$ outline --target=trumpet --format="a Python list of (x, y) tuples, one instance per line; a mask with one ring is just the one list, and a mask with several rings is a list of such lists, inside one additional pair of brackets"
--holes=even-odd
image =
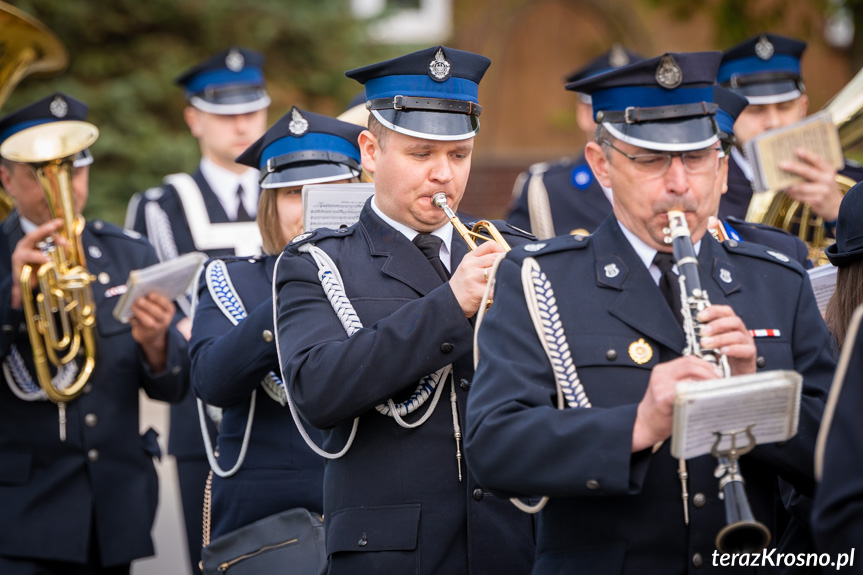
[[(61, 405), (79, 396), (95, 368), (96, 344), (96, 312), (91, 286), (93, 279), (86, 266), (81, 238), (85, 220), (74, 210), (71, 171), (75, 155), (92, 144), (98, 136), (98, 128), (86, 122), (63, 121), (39, 125), (23, 130), (9, 137), (0, 148), (0, 155), (12, 161), (26, 164), (33, 169), (46, 196), (51, 217), (64, 221), (59, 233), (66, 246), (47, 241), (39, 246), (50, 260), (37, 268), (31, 265), (24, 266), (19, 279), (25, 315), (38, 382), (49, 400)], [(49, 364), (59, 368), (77, 362), (80, 355), (84, 355), (82, 365), (75, 380), (67, 387), (61, 389), (54, 385)], [(31, 286), (34, 276), (40, 289), (35, 295)]]
[[(461, 221), (448, 205), (445, 193), (440, 192), (432, 196), (432, 203), (443, 210), (456, 230), (472, 250), (477, 248), (476, 240), (493, 241), (499, 244), (505, 251), (509, 251), (511, 248), (502, 235), (491, 222), (484, 220), (478, 222), (469, 230)], [(488, 234), (484, 236), (483, 229)]]
[[(759, 552), (768, 546), (771, 537), (769, 529), (763, 524), (755, 520), (744, 489), (745, 483), (739, 469), (738, 458), (753, 448), (756, 443), (750, 427), (745, 430), (718, 434), (711, 453), (719, 460), (715, 475), (719, 480), (720, 497), (725, 503), (727, 525), (716, 536), (716, 547), (721, 552)], [(722, 378), (730, 378), (730, 369), (727, 359), (719, 350), (703, 348), (700, 344), (702, 324), (697, 318), (698, 313), (710, 306), (708, 295), (701, 285), (698, 273), (698, 263), (685, 215), (679, 211), (668, 211), (667, 242), (672, 243), (675, 263), (678, 267), (684, 332), (688, 343), (682, 354), (700, 357), (713, 364)], [(736, 445), (736, 435), (745, 432), (750, 443), (742, 448)], [(719, 450), (720, 439), (726, 435), (731, 437), (731, 448), (726, 450)], [(681, 462), (681, 480), (684, 484), (683, 491), (684, 503), (687, 496), (685, 486), (685, 468)]]

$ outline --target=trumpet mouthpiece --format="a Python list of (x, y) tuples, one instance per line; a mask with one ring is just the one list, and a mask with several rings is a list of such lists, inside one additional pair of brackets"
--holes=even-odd
[(440, 192), (432, 196), (432, 203), (436, 206), (440, 208), (444, 208), (447, 204), (447, 200), (445, 192)]

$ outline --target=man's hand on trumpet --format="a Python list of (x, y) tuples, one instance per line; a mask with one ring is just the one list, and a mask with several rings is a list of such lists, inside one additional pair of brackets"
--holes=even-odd
[(472, 317), (484, 303), (483, 298), (488, 278), (488, 270), (497, 260), (505, 254), (504, 248), (492, 241), (487, 241), (480, 244), (477, 249), (470, 252), (464, 257), (449, 281), (449, 285), (467, 318)]

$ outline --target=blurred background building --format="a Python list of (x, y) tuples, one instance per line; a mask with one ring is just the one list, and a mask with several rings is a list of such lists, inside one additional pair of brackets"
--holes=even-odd
[(14, 5), (43, 21), (68, 47), (72, 63), (66, 73), (47, 79), (26, 79), (3, 107), (8, 111), (58, 89), (86, 101), (102, 134), (93, 148), (98, 163), (91, 174), (91, 196), (86, 215), (121, 223), (127, 200), (133, 193), (158, 184), (163, 173), (193, 169), (199, 153), (182, 120), (183, 96), (172, 79), (192, 62), (234, 43), (264, 52), (272, 102), (271, 123), (294, 105), (327, 114), (339, 114), (360, 87), (343, 76), (344, 70), (438, 43), (487, 55), (493, 62), (481, 86), (482, 123), (464, 210), (487, 217), (502, 217), (506, 212), (515, 175), (531, 163), (575, 154), (585, 143), (575, 124), (574, 94), (563, 90), (564, 75), (617, 42), (647, 57), (667, 51), (720, 50), (763, 30), (801, 38), (810, 43), (802, 64), (813, 112), (829, 100), (863, 64), (863, 42), (855, 32), (863, 19), (863, 0), (715, 0), (703, 3), (678, 0), (250, 0), (240, 3), (229, 0), (99, 0), (85, 3), (60, 0), (21, 0)]

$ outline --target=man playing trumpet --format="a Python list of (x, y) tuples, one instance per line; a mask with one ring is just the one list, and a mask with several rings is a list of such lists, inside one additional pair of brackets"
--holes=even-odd
[[(460, 452), (463, 415), (472, 380), (472, 318), (483, 303), (487, 271), (504, 249), (490, 241), (471, 252), (431, 198), (442, 191), (451, 207), (457, 209), (468, 181), (474, 138), (479, 128), (478, 84), (490, 62), (483, 56), (444, 47), (436, 47), (348, 72), (347, 76), (365, 85), (370, 127), (358, 137), (363, 167), (374, 176), (375, 195), (365, 204), (357, 224), (340, 230), (321, 229), (298, 236), (286, 248), (276, 269), (278, 343), (285, 384), (299, 412), (309, 423), (324, 430), (324, 446), (329, 453), (348, 450), (327, 462), (323, 486), (330, 574), (379, 573), (528, 573), (533, 559), (532, 521), (476, 484)], [(528, 241), (529, 236), (504, 228), (510, 244)]]
[[(712, 89), (720, 53), (667, 54), (566, 86), (592, 95), (597, 126), (597, 140), (586, 145), (586, 157), (599, 182), (614, 191), (613, 214), (590, 236), (559, 237), (511, 250), (499, 266), (493, 304), (478, 331), (479, 362), (468, 404), (466, 438), (467, 456), (480, 483), (496, 493), (551, 496), (539, 517), (535, 573), (680, 573), (713, 566), (714, 538), (726, 522), (711, 455), (690, 459), (683, 474), (669, 448), (676, 382), (717, 378), (713, 364), (695, 355), (680, 356), (687, 343), (678, 304), (671, 304), (678, 281), (667, 238), (669, 210), (684, 211), (700, 270), (700, 282), (713, 304), (699, 314), (702, 348), (718, 350), (728, 360), (731, 376), (763, 369), (796, 369), (805, 375), (798, 434), (783, 445), (759, 445), (741, 461), (754, 516), (774, 532), (777, 474), (807, 493), (813, 490), (812, 459), (816, 429), (834, 366), (828, 337), (804, 269), (785, 255), (757, 244), (729, 241), (719, 244), (705, 229), (722, 193), (719, 146)], [(530, 268), (532, 260), (539, 268), (534, 286), (523, 286), (523, 261)], [(535, 321), (526, 303), (533, 289), (539, 311)], [(558, 410), (556, 383), (563, 385), (567, 408)], [(774, 336), (754, 340), (749, 330)], [(668, 300), (661, 286), (667, 281)]]

